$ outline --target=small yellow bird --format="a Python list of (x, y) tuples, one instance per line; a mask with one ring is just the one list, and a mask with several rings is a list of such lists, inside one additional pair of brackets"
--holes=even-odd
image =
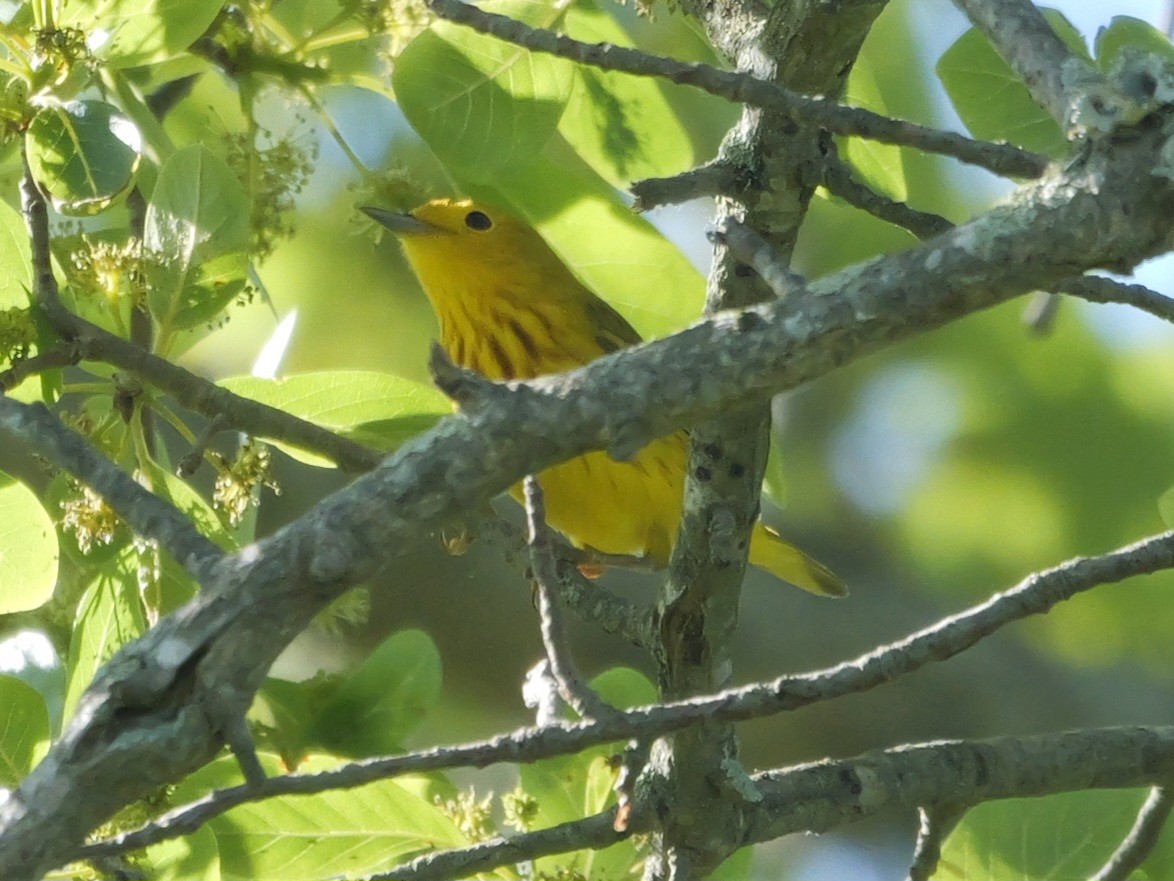
[[(468, 200), (436, 199), (406, 214), (365, 207), (364, 213), (396, 234), (438, 317), (442, 345), (454, 362), (494, 380), (524, 379), (577, 368), (601, 356), (641, 342), (640, 336), (619, 313), (581, 284), (535, 230), (507, 214)], [(668, 564), (681, 518), (687, 459), (687, 434), (681, 430), (648, 444), (627, 462), (615, 461), (604, 452), (591, 452), (540, 473), (548, 523), (576, 545), (610, 555), (647, 557), (658, 569)], [(754, 525), (749, 552), (750, 562), (801, 588), (823, 596), (844, 596), (845, 586), (835, 575), (761, 523)], [(511, 493), (520, 500), (520, 484)]]

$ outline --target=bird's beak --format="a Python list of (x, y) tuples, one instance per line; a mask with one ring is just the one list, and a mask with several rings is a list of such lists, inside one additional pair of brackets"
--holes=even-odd
[(379, 224), (397, 235), (417, 236), (422, 235), (437, 235), (445, 232), (445, 230), (421, 220), (406, 212), (396, 212), (374, 207), (363, 206), (358, 209)]

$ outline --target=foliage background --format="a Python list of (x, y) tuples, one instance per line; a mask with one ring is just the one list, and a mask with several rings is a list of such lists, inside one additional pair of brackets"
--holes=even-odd
[[(860, 653), (1070, 556), (1100, 552), (1162, 528), (1156, 499), (1174, 480), (1174, 330), (1124, 309), (1066, 301), (1050, 334), (1034, 335), (1025, 327), (1021, 301), (859, 363), (776, 403), (776, 428), (785, 463), (770, 488), (785, 507), (766, 516), (849, 581), (852, 598), (832, 604), (781, 588), (756, 570), (748, 575), (736, 663), (738, 682), (821, 666)], [(1045, 731), (1072, 725), (1174, 722), (1169, 652), (1174, 577), (1168, 574), (1083, 596), (1042, 619), (1020, 623), (961, 657), (882, 690), (744, 726), (747, 765), (765, 767), (917, 739)], [(350, 368), (384, 371), (427, 382), (426, 355), (436, 324), (392, 241), (375, 246), (354, 220), (360, 177), (312, 107), (274, 91), (261, 93), (262, 124), (318, 151), (317, 165), (297, 203), (295, 231), (258, 270), (273, 307), (261, 300), (236, 311), (227, 327), (195, 343), (180, 363), (215, 379), (246, 373), (279, 316), (299, 312), (282, 374)], [(283, 659), (280, 672), (294, 678), (356, 662), (395, 629), (422, 628), (436, 640), (445, 669), (441, 700), (408, 742), (454, 742), (530, 721), (519, 691), (524, 672), (541, 654), (529, 589), (496, 552), (474, 545), (466, 556), (449, 556), (437, 541), (414, 550), (371, 590), (372, 616), (362, 628), (308, 633)], [(736, 110), (722, 102), (666, 85), (661, 91), (685, 124), (651, 156), (635, 151), (630, 164), (600, 178), (577, 164), (551, 177), (523, 164), (501, 171), (502, 185), (560, 246), (587, 265), (599, 288), (646, 333), (661, 334), (683, 325), (698, 309), (707, 259), (705, 203), (658, 210), (649, 218), (682, 248), (666, 284), (663, 262), (638, 269), (597, 256), (635, 246), (623, 231), (600, 233), (587, 213), (563, 213), (563, 195), (589, 189), (605, 200), (624, 179), (677, 172), (714, 153)], [(936, 0), (893, 0), (863, 52), (871, 75), (854, 79), (852, 96), (896, 116), (957, 126), (931, 67), (966, 25), (951, 5)], [(387, 97), (355, 87), (324, 89), (325, 109), (341, 137), (370, 170), (407, 168), (432, 196), (449, 193), (454, 183)], [(890, 878), (904, 871), (913, 818), (895, 817), (823, 839), (781, 842), (787, 859), (759, 863), (790, 878)], [(914, 205), (960, 221), (997, 198), (1004, 188), (982, 173), (886, 147), (871, 158), (874, 181)], [(907, 234), (844, 206), (818, 198), (801, 240), (799, 268), (813, 276), (912, 241)], [(309, 468), (277, 454), (276, 474), (284, 495), (264, 501), (258, 529), (266, 534), (342, 481), (336, 472)], [(212, 76), (167, 121), (172, 132), (236, 131), (241, 124), (237, 98)], [(608, 9), (648, 48), (683, 58), (708, 58), (705, 48), (681, 18), (662, 11), (651, 21), (609, 4)], [(1159, 23), (1161, 3), (1057, 2), (1088, 39), (1113, 14), (1131, 14)], [(646, 661), (623, 644), (580, 627), (574, 633), (576, 653), (587, 673)], [(1138, 273), (1147, 285), (1174, 294), (1168, 259)], [(655, 585), (645, 576), (608, 575), (623, 590), (650, 597)], [(475, 192), (489, 184), (470, 178), (461, 181)], [(553, 147), (539, 162), (565, 161)]]

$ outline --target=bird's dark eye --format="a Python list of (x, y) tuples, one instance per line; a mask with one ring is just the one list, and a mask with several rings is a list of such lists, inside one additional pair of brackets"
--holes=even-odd
[(483, 212), (478, 210), (473, 210), (468, 213), (465, 218), (466, 227), (476, 231), (485, 231), (491, 228), (493, 223), (489, 216)]

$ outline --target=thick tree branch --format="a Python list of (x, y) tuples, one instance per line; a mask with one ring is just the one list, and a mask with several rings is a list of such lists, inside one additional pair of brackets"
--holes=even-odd
[[(329, 600), (388, 562), (405, 547), (498, 495), (525, 475), (593, 449), (606, 448), (622, 456), (683, 425), (797, 385), (871, 352), (1069, 276), (1102, 266), (1122, 271), (1169, 248), (1174, 199), (1167, 179), (1146, 174), (1167, 144), (1159, 126), (1107, 144), (1095, 139), (1065, 174), (1021, 190), (1016, 200), (930, 241), (813, 281), (799, 302), (776, 301), (713, 316), (674, 336), (609, 355), (570, 373), (508, 384), (493, 406), (449, 417), (290, 525), (218, 564), (201, 595), (121, 651), (98, 675), (71, 726), (19, 788), (0, 807), (0, 876), (15, 881), (38, 876), (74, 853), (85, 835), (124, 805), (210, 760), (225, 742), (205, 703), (232, 699), (246, 707), (275, 656)], [(1122, 554), (1170, 554), (1167, 536)], [(834, 676), (821, 689), (842, 687), (843, 679)]]
[(755, 782), (764, 799), (759, 803), (751, 840), (760, 842), (798, 831), (821, 832), (886, 811), (921, 806), (955, 806), (1008, 798), (1036, 797), (1077, 790), (1149, 786), (1167, 779), (1174, 770), (1174, 727), (1126, 727), (1085, 730), (1024, 737), (1005, 737), (975, 741), (940, 741), (871, 752), (849, 760), (829, 760), (755, 776)]
[(1004, 144), (977, 141), (961, 135), (887, 117), (859, 108), (844, 107), (832, 101), (807, 97), (746, 74), (725, 71), (702, 64), (683, 62), (609, 44), (587, 44), (547, 30), (533, 28), (502, 15), (486, 12), (459, 0), (429, 0), (429, 5), (439, 16), (534, 51), (558, 55), (583, 64), (643, 76), (652, 76), (695, 87), (729, 100), (779, 112), (797, 121), (817, 126), (839, 135), (853, 135), (872, 140), (944, 154), (1004, 176), (1035, 178), (1043, 174), (1048, 164), (1047, 158)]

